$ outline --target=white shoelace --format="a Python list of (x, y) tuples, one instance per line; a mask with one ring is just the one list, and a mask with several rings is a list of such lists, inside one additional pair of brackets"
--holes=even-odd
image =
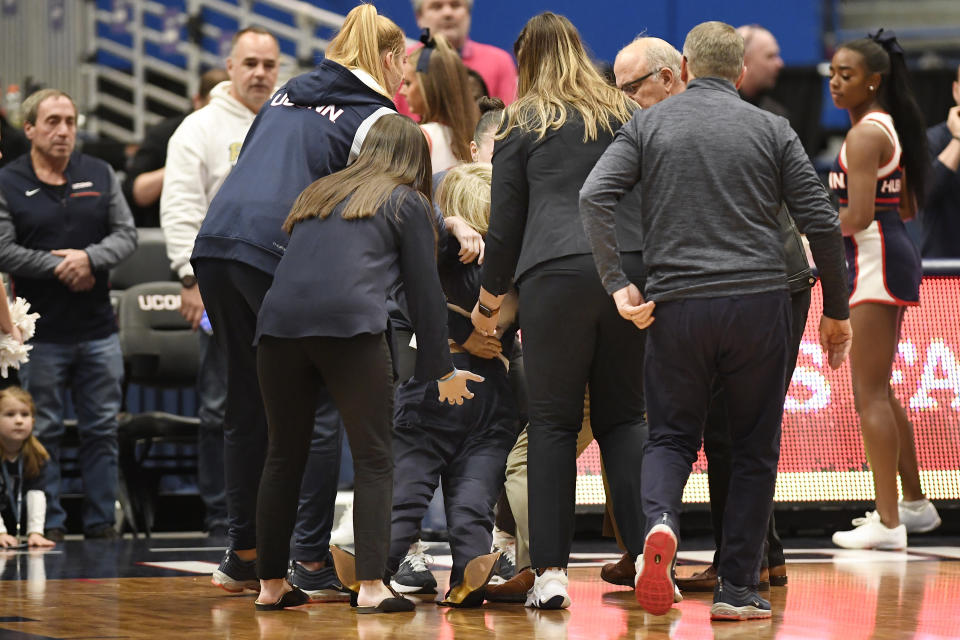
[(425, 552), (427, 548), (420, 540), (411, 545), (405, 560), (415, 571), (419, 572), (428, 570), (427, 564), (434, 561), (433, 557), (426, 554)]
[(863, 526), (875, 521), (880, 521), (879, 515), (877, 511), (869, 511), (865, 513), (865, 517), (860, 517), (852, 519), (852, 526), (857, 527)]

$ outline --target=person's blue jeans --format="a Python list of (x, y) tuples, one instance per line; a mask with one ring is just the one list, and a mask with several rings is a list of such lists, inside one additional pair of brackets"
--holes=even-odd
[(77, 417), (80, 442), (78, 454), (85, 496), (82, 515), (84, 532), (91, 532), (114, 525), (118, 475), (117, 417), (121, 407), (123, 368), (122, 355), (118, 336), (114, 334), (106, 338), (68, 344), (34, 342), (29, 361), (21, 369), (21, 380), (25, 389), (32, 395), (36, 408), (34, 433), (50, 454), (44, 481), (44, 490), (47, 496), (46, 529), (65, 529), (66, 514), (60, 502), (60, 445), (64, 430), (64, 407), (66, 392), (70, 392)]
[(200, 361), (196, 386), (199, 404), (200, 429), (198, 435), (198, 490), (205, 506), (204, 527), (208, 531), (215, 527), (226, 527), (228, 523), (224, 471), (224, 437), (223, 430), (227, 391), (227, 373), (226, 358), (211, 335), (201, 330), (197, 332), (200, 345)]

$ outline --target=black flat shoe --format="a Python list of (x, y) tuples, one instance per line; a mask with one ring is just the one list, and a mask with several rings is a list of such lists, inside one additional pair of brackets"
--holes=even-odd
[(413, 601), (406, 598), (390, 589), (393, 597), (386, 598), (380, 602), (377, 606), (360, 606), (356, 605), (356, 599), (352, 599), (351, 603), (354, 607), (356, 614), (376, 614), (381, 613), (412, 612), (416, 609)]
[(309, 596), (299, 588), (295, 587), (282, 595), (280, 599), (273, 603), (266, 603), (254, 602), (256, 611), (272, 611), (309, 604), (311, 601)]

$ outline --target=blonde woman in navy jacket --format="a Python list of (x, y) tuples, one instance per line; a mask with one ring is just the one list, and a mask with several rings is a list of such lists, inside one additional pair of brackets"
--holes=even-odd
[(436, 234), (430, 200), (431, 170), (428, 145), (414, 122), (405, 116), (389, 115), (372, 125), (357, 161), (347, 169), (315, 182), (298, 198), (283, 228), (292, 235), (257, 318), (258, 374), (268, 418), (269, 446), (258, 498), (258, 573), (262, 583), (257, 609), (273, 609), (304, 604), (308, 597), (285, 582), (289, 538), (293, 528), (319, 388), (326, 388), (343, 417), (354, 458), (356, 562), (343, 551), (334, 555), (341, 581), (355, 594), (352, 602), (363, 614), (413, 610), (413, 603), (388, 590), (382, 581), (390, 538), (390, 516), (393, 476), (391, 441), (394, 374), (389, 349), (387, 303), (389, 293), (402, 279), (411, 320), (419, 340), (414, 379), (437, 382), (439, 400), (458, 405), (474, 395), (466, 388), (466, 380), (483, 381), (480, 376), (454, 368), (448, 346), (445, 300), (436, 267)]

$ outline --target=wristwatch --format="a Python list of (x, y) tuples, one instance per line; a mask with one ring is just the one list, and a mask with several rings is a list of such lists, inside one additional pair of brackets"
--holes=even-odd
[(195, 287), (197, 284), (197, 279), (195, 275), (189, 274), (181, 277), (180, 282), (183, 288), (188, 289)]
[(481, 315), (490, 318), (495, 314), (499, 312), (500, 307), (494, 308), (490, 308), (485, 305), (481, 302), (478, 302), (478, 309)]

